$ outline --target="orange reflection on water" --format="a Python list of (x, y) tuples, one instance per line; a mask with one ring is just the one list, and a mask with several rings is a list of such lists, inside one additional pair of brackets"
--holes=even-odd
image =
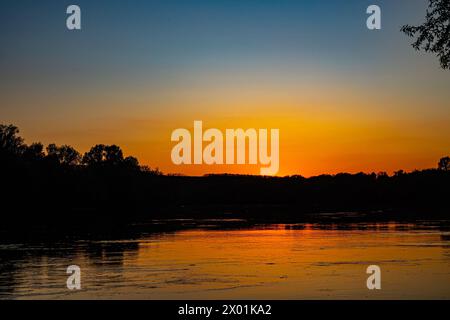
[[(130, 261), (131, 265), (157, 272), (141, 275), (159, 286), (149, 297), (192, 298), (221, 298), (225, 299), (240, 298), (294, 299), (301, 298), (355, 298), (450, 298), (450, 265), (448, 240), (443, 240), (441, 232), (408, 230), (412, 226), (392, 224), (373, 225), (349, 225), (340, 230), (335, 227), (324, 228), (311, 225), (288, 226), (280, 225), (243, 230), (194, 230), (181, 232), (164, 240), (141, 242), (136, 260)], [(374, 263), (382, 268), (382, 291), (369, 291), (366, 286), (366, 268)]]
[[(223, 228), (223, 223), (215, 221), (200, 221), (196, 229), (163, 233), (152, 233), (145, 236), (131, 236), (127, 239), (85, 240), (47, 244), (16, 244), (0, 245), (0, 249), (7, 267), (0, 275), (0, 298), (36, 299), (40, 298), (65, 299), (141, 299), (450, 299), (450, 231), (438, 223), (403, 224), (391, 223), (365, 224), (328, 224), (262, 225), (237, 229)], [(82, 291), (69, 291), (65, 286), (67, 277), (66, 268), (72, 264), (80, 265), (82, 272)], [(382, 274), (381, 290), (369, 291), (366, 286), (366, 267), (374, 264), (380, 266)]]

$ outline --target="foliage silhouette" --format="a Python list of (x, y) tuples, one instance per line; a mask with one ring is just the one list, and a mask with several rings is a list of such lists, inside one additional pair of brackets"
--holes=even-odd
[(19, 130), (16, 126), (10, 125), (0, 125), (0, 151), (3, 154), (13, 154), (11, 155), (20, 154), (23, 150), (23, 140), (19, 135)]
[(344, 173), (306, 178), (299, 175), (284, 177), (271, 177), (236, 175), (206, 175), (202, 177), (193, 177), (177, 175), (164, 175), (159, 170), (140, 165), (136, 157), (125, 157), (119, 146), (96, 145), (81, 158), (80, 154), (70, 146), (49, 145), (44, 153), (42, 144), (37, 143), (27, 146), (19, 135), (18, 127), (0, 125), (0, 178), (1, 209), (0, 216), (2, 226), (13, 225), (22, 227), (26, 225), (95, 225), (95, 221), (102, 223), (116, 221), (120, 224), (137, 218), (215, 216), (220, 215), (242, 217), (254, 219), (302, 219), (310, 214), (329, 212), (385, 212), (389, 219), (400, 215), (411, 218), (418, 217), (448, 216), (450, 209), (448, 194), (450, 182), (449, 157), (441, 158), (438, 168), (411, 172), (397, 171), (392, 177), (384, 172), (367, 174), (363, 173), (353, 174)]
[(441, 158), (438, 164), (438, 169), (441, 170), (446, 171), (450, 171), (450, 157), (443, 157), (445, 158)]
[(416, 26), (405, 25), (401, 29), (408, 37), (417, 37), (415, 41), (412, 45), (414, 49), (419, 50), (423, 49), (426, 52), (431, 52), (437, 55), (440, 61), (440, 64), (443, 69), (449, 69), (450, 65), (450, 0), (430, 0), (426, 15), (426, 20), (422, 25)]
[(58, 163), (62, 165), (76, 165), (80, 164), (81, 158), (80, 153), (70, 146), (66, 145), (59, 147), (54, 144), (50, 144), (47, 148), (47, 157)]
[(43, 150), (44, 150), (43, 144), (41, 143), (34, 143), (29, 146), (24, 147), (23, 150), (23, 157), (27, 160), (32, 161), (36, 161), (44, 159), (45, 155)]
[(124, 159), (122, 150), (118, 146), (114, 145), (109, 146), (109, 145), (98, 144), (90, 149), (90, 151), (86, 153), (83, 157), (83, 163), (87, 165), (100, 165), (102, 164), (117, 165), (123, 162)]

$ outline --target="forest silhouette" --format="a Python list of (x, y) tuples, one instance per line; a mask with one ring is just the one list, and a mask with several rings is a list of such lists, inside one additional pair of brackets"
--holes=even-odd
[(237, 175), (208, 175), (197, 177), (164, 174), (157, 169), (141, 166), (135, 157), (124, 157), (120, 146), (98, 144), (82, 155), (71, 146), (50, 144), (45, 149), (42, 143), (25, 144), (19, 133), (18, 128), (12, 125), (0, 125), (1, 222), (3, 226), (21, 226), (39, 224), (87, 225), (114, 221), (119, 224), (139, 218), (214, 217), (222, 216), (267, 219), (272, 221), (297, 220), (329, 212), (376, 212), (388, 219), (400, 217), (417, 218), (449, 217), (450, 157), (441, 158), (436, 168), (406, 172), (401, 170), (392, 175), (384, 173), (368, 173), (323, 175), (307, 178), (298, 175), (282, 177), (272, 177)]

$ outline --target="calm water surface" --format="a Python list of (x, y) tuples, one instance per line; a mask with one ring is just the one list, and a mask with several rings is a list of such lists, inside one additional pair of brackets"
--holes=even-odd
[[(197, 221), (197, 227), (162, 233), (140, 233), (125, 239), (79, 239), (60, 241), (0, 242), (0, 299), (217, 299), (433, 299), (450, 299), (450, 232), (441, 222), (357, 224), (322, 225), (318, 224), (291, 224), (261, 225), (239, 228), (224, 228), (221, 221)], [(69, 291), (66, 287), (66, 267), (74, 264), (80, 266), (82, 273), (82, 291)], [(382, 290), (369, 291), (366, 286), (366, 267), (373, 264), (379, 265), (382, 270)]]

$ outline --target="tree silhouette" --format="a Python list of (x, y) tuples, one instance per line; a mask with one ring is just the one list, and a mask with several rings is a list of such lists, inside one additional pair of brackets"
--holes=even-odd
[(59, 147), (54, 144), (50, 144), (47, 148), (47, 156), (48, 158), (58, 162), (59, 164), (66, 165), (76, 165), (80, 164), (81, 156), (79, 152), (72, 147), (67, 145), (62, 145), (64, 146)]
[(92, 165), (105, 164), (117, 165), (123, 162), (123, 153), (120, 147), (113, 145), (107, 146), (109, 145), (98, 144), (91, 148), (89, 152), (86, 152), (83, 158), (82, 162), (87, 165), (92, 166)]
[(438, 169), (441, 170), (446, 171), (450, 171), (450, 157), (443, 157), (445, 158), (441, 158), (438, 164)]
[(449, 69), (450, 65), (450, 0), (430, 0), (426, 15), (426, 22), (418, 26), (413, 26), (405, 25), (400, 30), (410, 37), (415, 37), (417, 34), (417, 39), (412, 45), (417, 51), (422, 49), (426, 52), (431, 52), (436, 54), (440, 60), (440, 64), (443, 69)]
[(123, 161), (123, 162), (127, 167), (134, 168), (132, 167), (138, 168), (139, 166), (139, 162), (137, 158), (131, 156), (127, 156)]
[[(45, 155), (42, 143), (34, 143), (28, 146), (18, 134), (19, 130), (14, 125), (0, 125), (0, 193), (2, 197), (0, 215), (1, 221), (0, 228), (8, 221), (21, 229), (25, 220), (39, 225), (43, 222), (53, 224), (66, 223), (65, 215), (61, 215), (61, 210), (101, 222), (111, 219), (117, 222), (127, 222), (134, 217), (161, 216), (165, 214), (210, 216), (211, 211), (232, 211), (236, 214), (251, 218), (276, 219), (301, 217), (304, 213), (345, 211), (366, 212), (379, 211), (407, 216), (417, 214), (448, 214), (450, 207), (447, 194), (450, 181), (450, 157), (441, 158), (437, 168), (406, 172), (400, 169), (392, 176), (382, 172), (378, 174), (370, 173), (324, 175), (306, 178), (301, 176), (273, 177), (264, 177), (226, 174), (195, 177), (176, 175), (165, 175), (157, 169), (139, 165), (138, 159), (131, 156), (124, 158), (121, 148), (116, 145), (96, 145), (86, 152), (82, 160), (80, 154), (71, 146), (50, 144)], [(44, 199), (51, 199), (52, 206), (39, 206)]]
[(19, 130), (16, 126), (12, 125), (0, 125), (0, 153), (7, 153), (17, 155), (23, 152), (24, 145), (23, 144), (24, 139), (18, 136)]
[(106, 156), (106, 162), (112, 164), (118, 164), (122, 163), (124, 159), (123, 157), (123, 153), (120, 147), (116, 145), (112, 145), (108, 146), (105, 146)]
[(31, 161), (41, 160), (45, 157), (43, 144), (41, 143), (34, 143), (29, 146), (25, 146), (23, 152), (23, 157), (28, 160)]

